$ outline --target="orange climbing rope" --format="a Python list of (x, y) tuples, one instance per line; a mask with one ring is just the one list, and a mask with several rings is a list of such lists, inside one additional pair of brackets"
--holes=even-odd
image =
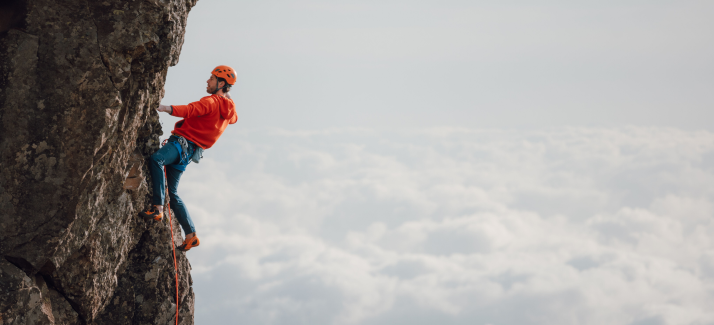
[[(175, 252), (175, 244), (174, 240), (172, 222), (170, 204), (170, 200), (168, 188), (168, 180), (166, 171), (166, 167), (164, 165), (165, 182), (166, 192), (166, 196), (168, 200), (166, 211), (168, 215), (171, 233), (171, 240), (173, 255), (173, 259), (175, 271), (176, 293), (176, 314), (175, 321), (176, 325), (178, 325), (179, 309), (179, 286), (178, 271)], [(165, 145), (168, 139), (163, 141), (162, 146)]]

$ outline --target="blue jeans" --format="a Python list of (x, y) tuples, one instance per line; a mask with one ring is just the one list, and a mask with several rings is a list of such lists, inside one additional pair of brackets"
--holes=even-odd
[(179, 150), (172, 143), (168, 143), (149, 158), (149, 167), (152, 179), (152, 187), (153, 191), (152, 204), (157, 205), (164, 205), (165, 199), (165, 189), (164, 172), (163, 167), (166, 166), (166, 174), (171, 208), (183, 229), (185, 234), (187, 234), (195, 232), (195, 228), (187, 209), (185, 205), (178, 195), (177, 190), (180, 178), (183, 172), (171, 166), (180, 162)]

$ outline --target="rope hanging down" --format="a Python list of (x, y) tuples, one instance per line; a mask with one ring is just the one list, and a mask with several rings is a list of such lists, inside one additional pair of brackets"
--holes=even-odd
[[(166, 170), (166, 166), (164, 166), (164, 172), (166, 193), (166, 197), (168, 200), (166, 208), (166, 211), (168, 215), (171, 233), (171, 242), (173, 254), (173, 259), (175, 271), (176, 293), (176, 311), (175, 324), (178, 325), (179, 309), (179, 284), (178, 271), (175, 252), (175, 245), (173, 233), (172, 221), (170, 205), (170, 200), (168, 188), (168, 180)], [(163, 140), (162, 146), (166, 144), (168, 140)]]

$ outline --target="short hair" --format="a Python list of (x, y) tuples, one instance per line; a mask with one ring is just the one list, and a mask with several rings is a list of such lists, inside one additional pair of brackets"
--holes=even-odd
[(217, 86), (221, 81), (224, 82), (224, 87), (222, 88), (224, 93), (225, 93), (229, 92), (232, 85), (228, 84), (226, 80), (225, 79), (220, 77), (216, 77), (217, 79)]

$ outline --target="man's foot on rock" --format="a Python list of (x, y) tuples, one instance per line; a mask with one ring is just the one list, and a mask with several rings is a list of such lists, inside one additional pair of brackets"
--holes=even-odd
[(191, 248), (199, 246), (200, 242), (200, 241), (197, 236), (193, 236), (195, 237), (189, 238), (184, 240), (183, 244), (176, 248), (179, 250), (184, 252), (190, 250)]
[(158, 210), (157, 206), (152, 205), (147, 211), (143, 211), (139, 213), (139, 216), (147, 220), (148, 220), (152, 219), (157, 221), (161, 221), (163, 217), (163, 212)]

